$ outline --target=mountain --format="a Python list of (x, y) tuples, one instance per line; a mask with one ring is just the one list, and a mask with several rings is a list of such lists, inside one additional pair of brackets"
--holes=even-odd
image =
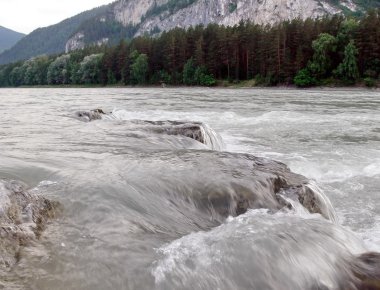
[(102, 6), (82, 13), (67, 19), (57, 24), (44, 28), (38, 28), (23, 38), (10, 49), (3, 52), (0, 56), (0, 64), (8, 63), (20, 60), (24, 60), (38, 55), (60, 53), (64, 51), (66, 43), (71, 36), (79, 29), (82, 23), (97, 16), (99, 14), (105, 14), (109, 7), (107, 6)]
[[(369, 8), (380, 7), (380, 0), (261, 0), (143, 0), (139, 1), (129, 0), (119, 0), (110, 5), (107, 17), (100, 15), (96, 18), (91, 20), (91, 25), (83, 25), (66, 44), (66, 52), (83, 47), (90, 43), (105, 43), (116, 39), (144, 35), (152, 35), (178, 27), (184, 28), (200, 24), (206, 25), (213, 23), (229, 26), (237, 24), (242, 20), (249, 21), (260, 24), (273, 24), (280, 21), (298, 18), (304, 19), (309, 17), (314, 18), (337, 13), (352, 14), (360, 14)], [(114, 34), (106, 33), (104, 28), (122, 24), (124, 30), (119, 27)]]
[(7, 49), (11, 48), (14, 44), (16, 44), (19, 40), (25, 36), (24, 34), (14, 31), (4, 27), (0, 26), (0, 53)]
[(142, 35), (152, 35), (178, 27), (188, 27), (200, 24), (206, 25), (212, 23), (224, 25), (234, 25), (243, 20), (261, 24), (273, 24), (282, 20), (313, 18), (339, 13), (359, 15), (369, 8), (375, 8), (380, 7), (380, 0), (247, 0), (119, 0), (110, 4), (80, 14), (55, 25), (44, 28), (38, 29), (24, 38), (11, 49), (0, 55), (0, 64), (22, 59), (26, 59), (41, 54), (49, 54), (80, 49), (87, 45), (115, 44), (121, 39), (134, 37)]

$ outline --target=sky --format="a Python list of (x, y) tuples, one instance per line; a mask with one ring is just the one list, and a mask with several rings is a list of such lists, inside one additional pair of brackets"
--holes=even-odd
[(27, 34), (40, 27), (45, 27), (54, 24), (79, 13), (99, 6), (113, 2), (113, 0), (0, 0), (0, 26), (2, 26), (13, 30)]

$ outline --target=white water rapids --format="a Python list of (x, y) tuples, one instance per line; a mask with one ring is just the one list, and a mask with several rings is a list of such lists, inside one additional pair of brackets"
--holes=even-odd
[[(343, 266), (346, 253), (354, 255), (369, 251), (380, 251), (380, 91), (362, 90), (206, 89), (187, 88), (169, 89), (0, 89), (0, 178), (23, 181), (35, 192), (63, 204), (62, 214), (48, 225), (39, 242), (24, 249), (19, 263), (4, 276), (0, 275), (0, 285), (7, 289), (92, 289), (305, 289), (338, 289), (347, 269)], [(211, 192), (219, 186), (228, 193), (240, 186), (249, 188), (243, 165), (232, 170), (206, 152), (211, 148), (238, 153), (246, 153), (283, 162), (293, 171), (310, 179), (330, 200), (337, 214), (337, 225), (294, 205), (294, 210), (274, 213), (264, 209), (251, 210), (237, 217), (215, 218), (200, 210), (202, 187)], [(202, 122), (206, 145), (184, 136), (154, 134), (128, 122), (132, 120)], [(75, 111), (97, 109), (112, 113), (103, 119), (85, 123), (74, 118)]]

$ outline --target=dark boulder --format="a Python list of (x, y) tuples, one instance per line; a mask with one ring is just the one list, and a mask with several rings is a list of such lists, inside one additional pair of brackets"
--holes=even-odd
[(105, 112), (101, 109), (93, 109), (95, 110), (87, 111), (79, 111), (75, 113), (75, 117), (82, 121), (89, 122), (94, 120), (98, 120), (102, 119), (102, 115), (105, 115)]

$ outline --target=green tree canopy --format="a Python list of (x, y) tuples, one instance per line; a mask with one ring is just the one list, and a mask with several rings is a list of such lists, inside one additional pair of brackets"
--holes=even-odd
[(343, 62), (338, 66), (337, 70), (337, 74), (345, 80), (350, 81), (354, 81), (358, 78), (359, 74), (356, 56), (357, 58), (358, 52), (358, 51), (354, 43), (355, 42), (351, 40), (347, 45), (345, 48)]
[(294, 84), (299, 87), (308, 87), (316, 85), (317, 82), (315, 78), (311, 75), (310, 71), (306, 68), (305, 69), (301, 69), (297, 74), (294, 79)]
[(134, 60), (130, 68), (130, 70), (131, 78), (134, 83), (141, 84), (145, 84), (148, 70), (148, 58), (146, 54), (138, 54), (135, 50), (132, 54), (131, 59), (135, 59)]
[(68, 66), (70, 58), (70, 55), (66, 54), (68, 55), (63, 55), (56, 58), (50, 65), (47, 72), (47, 80), (48, 84), (65, 84), (69, 83), (69, 77)]
[(80, 67), (78, 72), (78, 76), (82, 84), (95, 84), (99, 82), (100, 65), (103, 55), (104, 54), (91, 54), (93, 55), (86, 56), (80, 64)]
[(186, 63), (184, 66), (183, 71), (183, 83), (186, 85), (192, 85), (196, 84), (195, 75), (196, 68), (194, 64), (193, 58), (190, 58)]
[(312, 61), (309, 66), (311, 71), (316, 75), (320, 77), (326, 76), (329, 71), (331, 71), (331, 63), (332, 65), (331, 56), (331, 52), (335, 52), (336, 48), (337, 42), (335, 37), (327, 33), (321, 33), (317, 39), (312, 42), (312, 46), (314, 53)]

